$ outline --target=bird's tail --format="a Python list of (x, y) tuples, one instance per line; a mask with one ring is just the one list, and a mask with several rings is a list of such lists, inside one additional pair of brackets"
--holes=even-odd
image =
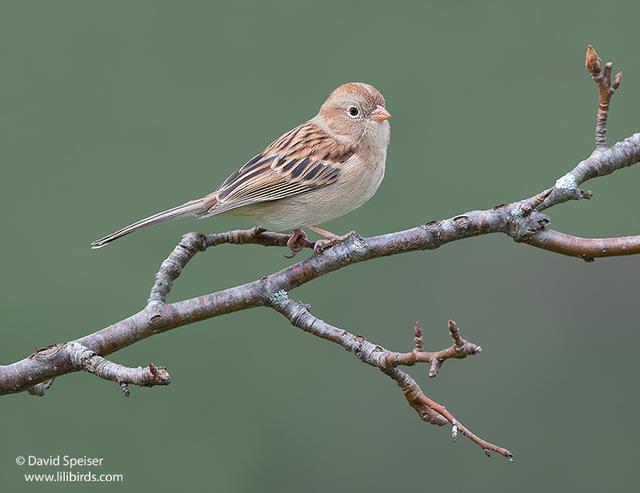
[(170, 220), (176, 218), (188, 216), (195, 216), (204, 212), (207, 207), (205, 205), (205, 198), (193, 200), (181, 205), (153, 215), (135, 222), (91, 243), (91, 249), (97, 249), (101, 248), (115, 240), (144, 227)]

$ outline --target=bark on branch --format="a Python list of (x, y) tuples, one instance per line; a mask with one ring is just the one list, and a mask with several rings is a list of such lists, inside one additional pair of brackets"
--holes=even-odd
[(427, 397), (414, 379), (398, 368), (401, 366), (411, 366), (417, 363), (429, 363), (429, 377), (435, 377), (443, 362), (451, 358), (462, 359), (480, 352), (480, 347), (463, 339), (454, 321), (449, 320), (449, 329), (454, 342), (451, 347), (435, 352), (424, 352), (423, 347), (422, 332), (418, 322), (414, 328), (415, 347), (411, 352), (401, 353), (390, 351), (363, 338), (329, 324), (312, 315), (306, 305), (290, 299), (285, 291), (279, 291), (271, 299), (271, 306), (285, 317), (295, 326), (311, 334), (335, 343), (352, 353), (366, 364), (376, 367), (395, 381), (401, 389), (409, 405), (414, 408), (422, 420), (440, 426), (450, 422), (452, 429), (454, 441), (458, 431), (482, 448), (489, 457), (492, 451), (512, 460), (513, 456), (509, 450), (486, 441), (471, 432), (442, 405)]
[(129, 398), (130, 392), (128, 386), (130, 384), (141, 386), (168, 385), (170, 382), (170, 375), (164, 367), (158, 367), (151, 363), (146, 368), (130, 368), (110, 361), (96, 354), (88, 348), (74, 341), (66, 344), (70, 359), (75, 367), (94, 374), (102, 379), (113, 381), (119, 384), (125, 396)]
[(448, 219), (433, 221), (407, 230), (366, 238), (355, 235), (321, 253), (313, 253), (307, 258), (252, 282), (173, 303), (165, 302), (173, 284), (193, 256), (210, 248), (224, 244), (253, 244), (282, 247), (287, 244), (288, 235), (269, 232), (259, 228), (206, 235), (192, 233), (186, 234), (159, 268), (146, 306), (140, 311), (123, 320), (71, 342), (49, 346), (17, 362), (0, 367), (0, 395), (25, 391), (35, 395), (43, 395), (55, 377), (80, 370), (84, 370), (120, 384), (127, 394), (127, 385), (167, 385), (171, 379), (165, 369), (150, 365), (145, 368), (128, 368), (103, 359), (107, 355), (160, 332), (241, 310), (262, 306), (270, 307), (281, 313), (294, 325), (314, 335), (341, 345), (366, 363), (379, 369), (397, 383), (409, 404), (424, 421), (438, 425), (451, 424), (453, 438), (460, 432), (489, 453), (493, 451), (511, 459), (510, 451), (481, 439), (472, 433), (444, 407), (425, 395), (415, 380), (399, 368), (416, 364), (428, 365), (428, 376), (435, 377), (445, 360), (464, 358), (480, 351), (480, 347), (463, 340), (454, 322), (449, 327), (454, 343), (451, 347), (435, 352), (424, 351), (420, 326), (414, 328), (414, 350), (404, 353), (390, 351), (314, 317), (304, 305), (289, 299), (286, 293), (317, 278), (356, 263), (417, 250), (432, 250), (453, 241), (491, 233), (506, 234), (516, 241), (553, 252), (589, 260), (596, 258), (640, 253), (640, 236), (586, 239), (548, 229), (549, 217), (542, 212), (566, 201), (592, 197), (592, 192), (579, 188), (586, 181), (607, 175), (640, 161), (640, 133), (635, 134), (609, 148), (605, 146), (607, 113), (611, 97), (620, 84), (620, 73), (611, 80), (611, 66), (607, 63), (603, 70), (597, 53), (589, 46), (587, 50), (587, 67), (599, 87), (599, 102), (596, 133), (596, 151), (555, 182), (554, 186), (522, 200), (484, 210), (474, 210)]

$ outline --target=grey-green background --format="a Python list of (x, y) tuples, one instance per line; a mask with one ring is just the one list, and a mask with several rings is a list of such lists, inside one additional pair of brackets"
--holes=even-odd
[[(212, 232), (248, 225), (232, 219), (175, 222), (146, 230), (97, 252), (87, 248), (90, 241), (134, 219), (206, 193), (273, 138), (312, 115), (331, 89), (344, 81), (369, 81), (385, 93), (393, 118), (387, 177), (377, 195), (363, 208), (326, 226), (373, 235), (525, 197), (546, 187), (592, 150), (596, 89), (583, 67), (585, 43), (591, 42), (626, 75), (610, 116), (610, 139), (619, 139), (639, 130), (640, 80), (637, 27), (638, 3), (591, 2), (312, 2), (4, 1), (0, 4), (0, 149), (2, 230), (1, 363), (16, 361), (41, 345), (73, 339), (131, 314), (143, 306), (155, 270), (182, 233), (192, 230)], [(67, 491), (71, 490), (227, 492), (458, 491), (504, 492), (633, 491), (637, 474), (637, 348), (639, 344), (637, 286), (640, 257), (603, 260), (591, 264), (518, 245), (502, 235), (456, 242), (441, 249), (367, 262), (317, 280), (291, 294), (313, 305), (315, 314), (396, 351), (410, 348), (412, 322), (422, 320), (430, 349), (449, 345), (445, 320), (456, 318), (466, 337), (483, 345), (482, 356), (447, 363), (438, 379), (428, 380), (422, 367), (411, 369), (428, 394), (446, 405), (477, 434), (509, 447), (517, 457), (514, 465), (498, 457), (490, 461), (468, 440), (452, 443), (448, 431), (421, 423), (390, 380), (333, 345), (301, 333), (272, 311), (260, 309), (233, 314), (156, 336), (115, 354), (113, 360), (127, 365), (166, 364), (174, 379), (168, 388), (138, 389), (126, 400), (115, 385), (81, 373), (59, 378), (43, 399), (23, 394), (2, 397), (0, 469), (6, 491)], [(597, 236), (640, 233), (637, 194), (640, 170), (633, 168), (591, 183), (595, 199), (552, 209), (553, 226), (569, 233)], [(224, 246), (197, 257), (179, 279), (172, 301), (249, 281), (290, 264), (280, 249)], [(25, 484), (21, 474), (38, 470), (15, 465), (17, 454), (104, 456), (103, 472), (124, 473), (124, 484)]]

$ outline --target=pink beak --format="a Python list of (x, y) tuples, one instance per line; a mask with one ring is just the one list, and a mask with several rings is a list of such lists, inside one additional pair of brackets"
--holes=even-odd
[(370, 118), (375, 121), (380, 123), (387, 120), (391, 118), (391, 114), (382, 106), (381, 105), (377, 105), (373, 112), (371, 113)]

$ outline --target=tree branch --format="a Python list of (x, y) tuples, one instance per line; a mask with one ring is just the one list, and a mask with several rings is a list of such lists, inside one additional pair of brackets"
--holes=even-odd
[(599, 257), (606, 257), (628, 255), (634, 255), (640, 253), (640, 236), (628, 236), (609, 238), (583, 238), (565, 234), (551, 230), (543, 230), (525, 241), (533, 246), (565, 255), (583, 258), (586, 261), (590, 262)]
[(605, 148), (607, 110), (611, 96), (620, 83), (620, 74), (611, 83), (609, 63), (600, 73), (600, 59), (590, 46), (587, 52), (587, 67), (598, 84), (600, 97), (596, 134), (597, 150), (556, 181), (554, 186), (525, 199), (485, 210), (475, 210), (447, 219), (427, 223), (407, 230), (366, 238), (355, 235), (321, 253), (313, 253), (307, 258), (255, 281), (174, 303), (165, 302), (174, 282), (193, 256), (211, 247), (223, 244), (257, 244), (267, 246), (285, 246), (289, 236), (257, 228), (206, 235), (195, 233), (186, 234), (159, 268), (145, 308), (125, 319), (76, 340), (38, 350), (25, 359), (0, 367), (0, 395), (25, 391), (35, 395), (43, 395), (55, 377), (82, 369), (119, 383), (127, 395), (127, 385), (167, 385), (171, 379), (165, 369), (150, 365), (145, 368), (127, 368), (103, 359), (107, 355), (153, 335), (185, 325), (241, 310), (268, 305), (285, 315), (295, 326), (345, 347), (364, 362), (381, 370), (399, 385), (408, 402), (424, 421), (438, 425), (451, 424), (454, 438), (459, 431), (488, 452), (493, 451), (510, 458), (510, 451), (482, 440), (473, 434), (442, 406), (425, 395), (415, 381), (398, 367), (424, 363), (429, 366), (428, 376), (435, 377), (444, 361), (454, 358), (459, 359), (480, 352), (480, 347), (463, 340), (454, 322), (449, 327), (454, 343), (451, 347), (435, 352), (424, 351), (420, 326), (414, 329), (414, 349), (406, 354), (389, 351), (312, 316), (305, 306), (288, 299), (287, 292), (322, 276), (356, 263), (417, 250), (432, 250), (453, 241), (493, 233), (506, 234), (516, 241), (553, 252), (589, 260), (596, 258), (640, 253), (640, 236), (592, 239), (580, 238), (548, 229), (549, 217), (541, 212), (568, 201), (591, 197), (592, 193), (579, 187), (592, 178), (605, 176), (640, 161), (640, 133), (635, 134), (609, 148)]
[(66, 344), (66, 348), (69, 352), (69, 357), (75, 368), (84, 370), (106, 380), (117, 382), (121, 387), (125, 396), (129, 397), (130, 393), (128, 388), (128, 384), (143, 386), (168, 385), (171, 381), (170, 376), (164, 367), (158, 367), (151, 363), (146, 368), (131, 368), (111, 362), (96, 354), (91, 350), (77, 342), (71, 342)]
[[(119, 384), (125, 396), (129, 398), (130, 392), (128, 386), (130, 384), (142, 386), (168, 385), (171, 381), (169, 373), (164, 367), (158, 367), (151, 362), (147, 367), (130, 368), (107, 360), (77, 341), (72, 341), (65, 344), (54, 344), (47, 347), (38, 349), (27, 358), (36, 364), (45, 366), (53, 364), (57, 361), (64, 361), (69, 363), (70, 367), (66, 373), (81, 370), (86, 371), (106, 380), (114, 381)], [(54, 381), (53, 377), (26, 389), (30, 394), (42, 396)]]
[(597, 149), (602, 149), (606, 148), (606, 127), (610, 102), (611, 98), (620, 85), (622, 77), (622, 72), (617, 72), (612, 81), (611, 77), (613, 62), (606, 62), (603, 71), (601, 60), (595, 49), (591, 45), (587, 45), (585, 66), (598, 86), (599, 92), (599, 102), (596, 121), (596, 134), (595, 141)]
[(430, 363), (429, 376), (435, 377), (443, 362), (450, 358), (462, 359), (480, 352), (480, 347), (463, 339), (454, 321), (449, 320), (449, 329), (454, 342), (451, 347), (435, 352), (424, 352), (423, 347), (422, 332), (417, 322), (414, 329), (415, 347), (413, 351), (406, 353), (392, 352), (361, 337), (327, 323), (312, 315), (306, 305), (290, 299), (285, 291), (279, 291), (271, 299), (271, 306), (289, 320), (291, 324), (311, 334), (337, 344), (356, 356), (366, 364), (376, 367), (395, 381), (401, 389), (409, 405), (415, 409), (421, 419), (432, 424), (442, 425), (448, 422), (452, 425), (452, 437), (456, 435), (458, 430), (465, 436), (482, 448), (489, 457), (491, 450), (510, 459), (514, 458), (510, 451), (479, 438), (469, 430), (443, 406), (426, 396), (416, 382), (406, 373), (398, 369), (399, 366), (411, 366), (417, 363)]
[[(148, 305), (164, 304), (173, 284), (191, 258), (198, 252), (204, 251), (208, 248), (224, 244), (256, 244), (266, 246), (286, 247), (290, 235), (267, 231), (263, 228), (255, 227), (249, 230), (235, 230), (223, 233), (210, 234), (205, 236), (199, 233), (188, 233), (174, 249), (167, 259), (162, 263), (160, 269), (155, 277), (155, 281), (148, 299)], [(307, 240), (301, 239), (305, 248), (313, 248), (313, 244)]]

